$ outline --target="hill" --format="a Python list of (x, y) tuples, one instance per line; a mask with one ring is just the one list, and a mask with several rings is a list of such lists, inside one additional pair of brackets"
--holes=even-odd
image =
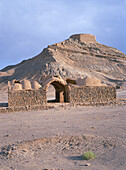
[(38, 55), (30, 59), (22, 61), (22, 62), (16, 65), (6, 67), (0, 71), (0, 83), (1, 87), (7, 85), (8, 80), (16, 79), (21, 80), (25, 78), (40, 81), (42, 80), (43, 76), (50, 75), (57, 76), (59, 75), (64, 78), (68, 78), (72, 79), (83, 78), (86, 76), (96, 77), (105, 83), (111, 83), (121, 85), (126, 79), (126, 55), (120, 51), (112, 47), (101, 44), (96, 41), (95, 36), (88, 34), (78, 34), (70, 36), (70, 38), (62, 42), (50, 45), (46, 48)]

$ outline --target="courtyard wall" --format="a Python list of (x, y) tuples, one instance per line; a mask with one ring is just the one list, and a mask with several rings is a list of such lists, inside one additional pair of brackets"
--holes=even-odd
[(43, 108), (45, 107), (47, 102), (46, 87), (41, 89), (35, 90), (36, 89), (27, 90), (23, 90), (13, 91), (9, 90), (8, 93), (8, 107), (12, 109), (18, 108), (22, 108), (22, 111), (25, 107), (26, 109), (29, 108), (42, 106)]
[[(89, 106), (98, 105), (104, 105), (108, 104), (116, 103), (116, 88), (111, 86), (79, 86), (71, 84), (67, 84), (69, 91), (66, 92), (65, 95), (67, 94), (68, 101), (70, 104), (84, 105), (91, 105)], [(27, 89), (19, 90), (8, 90), (8, 110), (13, 111), (33, 110), (37, 109), (44, 109), (49, 107), (47, 103), (47, 86), (44, 86), (44, 87), (37, 90), (35, 89), (25, 90)]]
[(81, 105), (93, 105), (108, 104), (115, 103), (116, 101), (116, 89), (115, 87), (105, 86), (95, 86), (91, 87), (87, 86), (82, 86), (70, 85), (70, 103), (77, 103)]

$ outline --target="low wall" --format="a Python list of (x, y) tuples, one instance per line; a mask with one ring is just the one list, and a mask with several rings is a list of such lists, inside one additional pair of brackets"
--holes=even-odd
[(101, 86), (96, 86), (92, 87), (86, 86), (81, 86), (81, 87), (73, 85), (70, 85), (70, 103), (77, 103), (83, 105), (94, 105), (115, 103), (116, 101), (116, 89), (115, 87)]
[(43, 89), (35, 90), (28, 90), (12, 91), (8, 91), (8, 108), (22, 108), (22, 111), (24, 107), (27, 108), (31, 108), (35, 106), (38, 107), (36, 106), (40, 106), (44, 107), (46, 104), (47, 100), (46, 97), (47, 99), (46, 94), (46, 90), (44, 87)]
[[(92, 87), (86, 86), (78, 86), (74, 85), (70, 84), (72, 85), (68, 85), (70, 90), (69, 91), (68, 95), (70, 104), (75, 105), (73, 104), (82, 105), (103, 105), (107, 104), (116, 103), (116, 89), (115, 87), (101, 86), (96, 86)], [(47, 104), (47, 94), (46, 87), (43, 88), (38, 90), (25, 90), (13, 91), (9, 90), (8, 93), (8, 108), (7, 108), (1, 111), (5, 112), (19, 111), (30, 110), (35, 110), (44, 109), (49, 107)]]

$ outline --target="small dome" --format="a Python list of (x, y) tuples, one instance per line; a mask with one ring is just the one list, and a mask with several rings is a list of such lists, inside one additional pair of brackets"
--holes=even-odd
[(32, 85), (32, 89), (36, 89), (37, 90), (41, 88), (42, 87), (37, 81), (33, 81), (31, 85)]
[(83, 86), (81, 85), (86, 86), (102, 86), (102, 84), (100, 80), (95, 78), (90, 77), (86, 77), (83, 79), (80, 78), (76, 80), (77, 84), (78, 85), (80, 85)]
[(22, 90), (22, 85), (18, 83), (15, 83), (11, 88), (12, 91)]
[(10, 82), (13, 84), (15, 84), (16, 79), (14, 79)]
[(31, 82), (29, 80), (23, 79), (25, 80), (21, 81), (21, 83), (23, 87), (23, 89), (28, 90), (32, 89), (31, 88)]

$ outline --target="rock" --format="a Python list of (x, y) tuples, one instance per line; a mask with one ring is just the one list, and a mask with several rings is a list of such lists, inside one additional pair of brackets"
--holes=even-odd
[(90, 163), (86, 163), (85, 166), (90, 166), (92, 164)]
[(26, 149), (21, 150), (24, 152), (28, 152), (28, 150)]

